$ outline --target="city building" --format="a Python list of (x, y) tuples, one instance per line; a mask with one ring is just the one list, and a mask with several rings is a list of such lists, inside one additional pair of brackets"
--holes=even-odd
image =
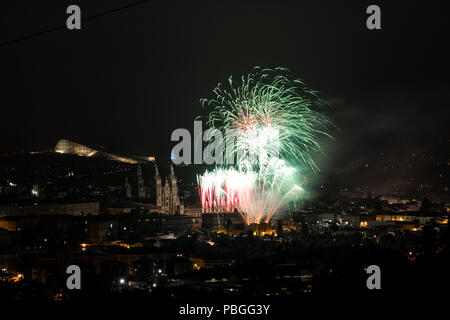
[(173, 215), (177, 214), (180, 215), (184, 214), (184, 205), (181, 203), (178, 191), (177, 179), (174, 172), (173, 166), (171, 164), (170, 169), (168, 178), (167, 176), (163, 187), (161, 182), (162, 180), (158, 169), (155, 163), (155, 170), (156, 192), (156, 204), (161, 208), (161, 212), (169, 215)]
[(155, 157), (129, 156), (119, 155), (107, 152), (103, 147), (99, 147), (95, 148), (84, 145), (65, 139), (60, 139), (57, 143), (54, 149), (54, 152), (62, 154), (71, 154), (80, 156), (85, 157), (97, 157), (109, 160), (117, 161), (126, 163), (135, 164), (141, 162), (151, 161), (155, 161)]
[(86, 229), (88, 241), (92, 243), (101, 243), (117, 239), (118, 229), (118, 221), (110, 217), (104, 217), (98, 216), (96, 217), (91, 217), (86, 220)]
[(142, 199), (146, 198), (146, 194), (145, 190), (143, 174), (142, 173), (142, 169), (140, 165), (138, 163), (137, 168), (137, 198)]
[(232, 232), (232, 230), (244, 230), (244, 221), (241, 216), (237, 213), (202, 213), (202, 228), (215, 232)]
[(63, 202), (61, 203), (42, 203), (25, 205), (7, 206), (0, 206), (0, 217), (8, 216), (43, 215), (61, 214), (72, 215), (98, 215), (100, 206), (99, 202)]
[(126, 175), (125, 175), (125, 179), (124, 190), (126, 198), (130, 198), (132, 197), (131, 186), (128, 180), (128, 176)]

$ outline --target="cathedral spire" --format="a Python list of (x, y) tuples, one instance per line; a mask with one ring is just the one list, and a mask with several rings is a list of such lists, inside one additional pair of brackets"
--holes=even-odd
[(155, 163), (155, 174), (156, 192), (156, 205), (160, 207), (162, 207), (163, 203), (163, 199), (162, 196), (163, 192), (161, 182), (161, 178), (156, 162)]
[(160, 176), (159, 173), (158, 167), (156, 163), (157, 162), (154, 163), (155, 169), (155, 177), (159, 177)]
[(144, 179), (142, 173), (142, 169), (139, 163), (137, 166), (137, 188), (138, 198), (145, 198), (145, 192)]
[(128, 177), (126, 173), (125, 176), (125, 182), (124, 187), (125, 191), (125, 195), (127, 198), (131, 198), (132, 197), (131, 190), (131, 186), (128, 180)]
[(169, 173), (165, 178), (164, 186), (161, 186), (161, 178), (158, 171), (156, 165), (155, 168), (156, 193), (157, 206), (160, 202), (161, 212), (171, 215), (180, 214), (184, 214), (184, 206), (180, 203), (180, 199), (178, 194), (178, 190), (177, 179), (175, 175), (174, 169), (171, 163)]
[(175, 175), (172, 163), (171, 162), (170, 169), (170, 179), (172, 179), (176, 176)]

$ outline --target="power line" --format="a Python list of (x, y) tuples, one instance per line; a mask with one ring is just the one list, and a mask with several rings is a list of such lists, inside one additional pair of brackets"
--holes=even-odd
[[(65, 25), (62, 25), (45, 30), (34, 33), (23, 37), (5, 42), (0, 44), (0, 48), (26, 40), (48, 33), (50, 33), (61, 29), (65, 29), (67, 24), (63, 24)], [(130, 8), (131, 7), (143, 4), (144, 3), (152, 1), (153, 0), (142, 0), (137, 2), (136, 2), (106, 11), (83, 19), (82, 17), (81, 21), (83, 22), (91, 20), (113, 13)]]

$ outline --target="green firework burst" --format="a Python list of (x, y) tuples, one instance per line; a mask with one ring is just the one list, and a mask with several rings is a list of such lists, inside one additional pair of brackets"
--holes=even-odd
[[(313, 154), (322, 150), (319, 140), (320, 135), (332, 138), (329, 132), (333, 124), (322, 112), (325, 104), (317, 92), (307, 87), (302, 80), (293, 77), (286, 68), (264, 69), (256, 67), (252, 72), (235, 82), (231, 76), (225, 85), (219, 84), (214, 90), (215, 97), (211, 99), (201, 99), (202, 105), (210, 110), (206, 123), (211, 128), (216, 128), (222, 130), (239, 130), (239, 138), (231, 151), (240, 156), (237, 160), (238, 167), (250, 167), (254, 169), (260, 165), (276, 150), (281, 158), (296, 166), (303, 168), (309, 167), (316, 173), (319, 169), (313, 158)], [(276, 135), (277, 139), (271, 139)]]

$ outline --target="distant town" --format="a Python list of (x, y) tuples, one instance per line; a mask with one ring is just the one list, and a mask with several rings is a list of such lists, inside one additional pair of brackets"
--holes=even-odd
[(304, 201), (300, 208), (286, 209), (267, 223), (247, 225), (237, 212), (206, 212), (202, 209), (194, 169), (189, 166), (175, 166), (170, 162), (161, 162), (150, 156), (127, 156), (114, 154), (67, 140), (60, 140), (54, 150), (1, 156), (0, 161), (0, 283), (3, 299), (15, 301), (41, 300), (58, 303), (72, 300), (79, 296), (65, 287), (66, 269), (68, 265), (79, 265), (83, 275), (83, 291), (87, 297), (100, 290), (105, 295), (120, 296), (132, 293), (150, 297), (156, 294), (170, 300), (189, 296), (193, 293), (208, 296), (262, 296), (267, 297), (300, 296), (326, 293), (337, 284), (355, 292), (366, 291), (364, 267), (376, 263), (390, 271), (403, 270), (406, 274), (385, 286), (386, 290), (408, 289), (406, 277), (419, 271), (426, 272), (426, 281), (415, 283), (415, 289), (426, 287), (442, 276), (440, 267), (430, 266), (429, 261), (438, 260), (448, 254), (450, 201), (435, 201), (433, 197), (418, 197), (404, 194), (364, 194), (341, 189), (334, 193), (327, 192)]

